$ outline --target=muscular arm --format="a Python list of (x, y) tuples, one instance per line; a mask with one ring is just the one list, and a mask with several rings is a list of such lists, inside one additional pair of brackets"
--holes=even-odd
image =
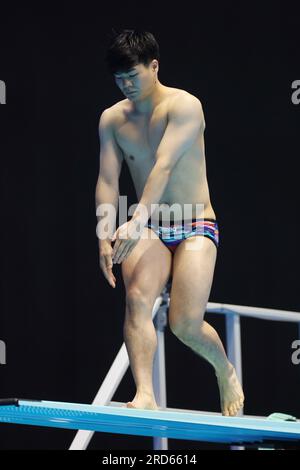
[(145, 225), (155, 208), (154, 204), (159, 203), (174, 168), (181, 157), (194, 143), (200, 129), (204, 122), (204, 118), (201, 103), (194, 95), (178, 96), (173, 102), (169, 114), (169, 121), (162, 139), (157, 150), (156, 157), (156, 162), (146, 182), (142, 196), (132, 218), (136, 222)]
[[(115, 229), (116, 219), (116, 214), (118, 209), (119, 189), (119, 180), (123, 159), (123, 154), (115, 139), (114, 132), (114, 117), (111, 109), (106, 109), (102, 114), (100, 118), (99, 125), (100, 153), (99, 174), (95, 192), (96, 213), (98, 221), (97, 230), (97, 234), (100, 240), (109, 240)], [(110, 235), (105, 232), (103, 227), (108, 227)], [(107, 223), (100, 223), (105, 220)]]

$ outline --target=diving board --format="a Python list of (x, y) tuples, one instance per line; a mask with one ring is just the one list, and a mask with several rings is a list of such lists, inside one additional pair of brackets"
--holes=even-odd
[(279, 421), (261, 418), (231, 417), (216, 415), (208, 415), (183, 411), (177, 412), (158, 410), (131, 409), (118, 406), (100, 406), (74, 403), (16, 399), (5, 399), (0, 401), (0, 423), (42, 426), (70, 429), (78, 429), (119, 434), (166, 437), (175, 439), (192, 440), (230, 444), (260, 443), (267, 442), (273, 443), (287, 441), (300, 444), (300, 421)]

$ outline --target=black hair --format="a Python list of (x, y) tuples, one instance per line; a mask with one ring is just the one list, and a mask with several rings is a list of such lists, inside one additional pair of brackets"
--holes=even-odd
[(110, 42), (107, 49), (105, 59), (108, 69), (112, 75), (118, 71), (125, 72), (141, 62), (144, 66), (148, 66), (153, 59), (159, 60), (160, 56), (158, 43), (152, 33), (146, 31), (135, 29), (134, 30), (126, 29), (119, 31), (112, 29), (110, 37)]

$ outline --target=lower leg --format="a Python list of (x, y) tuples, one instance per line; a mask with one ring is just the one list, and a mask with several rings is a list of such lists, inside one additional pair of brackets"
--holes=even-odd
[(205, 359), (214, 367), (218, 382), (220, 393), (221, 408), (224, 415), (235, 415), (242, 406), (244, 399), (244, 395), (233, 365), (229, 361), (222, 343), (218, 334), (214, 328), (205, 321), (200, 325), (180, 331), (177, 335), (181, 341)]
[(153, 388), (153, 379), (152, 381), (154, 355), (157, 347), (157, 338), (155, 328), (151, 316), (145, 307), (139, 306), (138, 311), (136, 307), (129, 307), (126, 311), (126, 316), (124, 326), (124, 339), (128, 353), (130, 365), (136, 386), (136, 395), (133, 401), (127, 405), (142, 408), (157, 408)]
[(210, 363), (214, 368), (217, 376), (224, 373), (231, 365), (228, 359), (224, 348), (220, 338), (217, 332), (210, 324), (205, 321), (203, 321), (200, 327), (194, 326), (193, 327), (180, 330), (176, 334), (182, 342), (192, 349), (192, 350), (200, 355)]

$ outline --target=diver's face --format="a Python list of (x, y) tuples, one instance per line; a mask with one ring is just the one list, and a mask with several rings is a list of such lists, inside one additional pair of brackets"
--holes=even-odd
[(138, 64), (126, 72), (117, 72), (114, 74), (115, 80), (117, 85), (124, 94), (128, 99), (133, 100), (139, 99), (148, 94), (153, 86), (155, 80), (155, 76), (151, 67), (151, 63), (148, 68), (143, 65), (145, 64)]

